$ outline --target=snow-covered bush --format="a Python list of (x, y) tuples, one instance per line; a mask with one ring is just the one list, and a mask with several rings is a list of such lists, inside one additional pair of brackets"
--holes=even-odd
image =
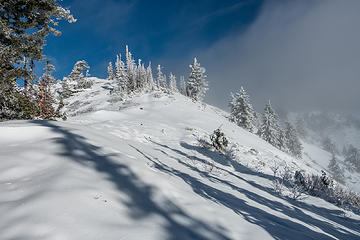
[(321, 176), (312, 174), (310, 175), (306, 175), (297, 170), (294, 176), (294, 183), (298, 186), (299, 190), (313, 196), (320, 197), (327, 201), (332, 203), (340, 207), (358, 212), (360, 211), (360, 195), (346, 188), (332, 180), (323, 170)]
[(216, 150), (222, 152), (223, 154), (228, 146), (229, 142), (227, 138), (226, 138), (224, 133), (222, 132), (220, 128), (217, 128), (210, 136), (210, 138), (212, 145)]

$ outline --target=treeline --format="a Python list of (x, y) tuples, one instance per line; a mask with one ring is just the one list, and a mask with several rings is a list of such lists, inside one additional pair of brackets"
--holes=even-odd
[(186, 82), (184, 76), (180, 76), (179, 84), (175, 75), (171, 71), (168, 77), (163, 73), (163, 69), (161, 65), (157, 66), (156, 76), (154, 78), (152, 71), (151, 62), (146, 66), (142, 63), (141, 59), (138, 59), (137, 64), (132, 54), (126, 45), (125, 58), (123, 62), (121, 55), (117, 55), (115, 63), (109, 62), (107, 69), (107, 80), (111, 83), (112, 89), (112, 93), (117, 95), (124, 99), (125, 99), (135, 93), (158, 90), (167, 93), (173, 93), (178, 92), (189, 97), (195, 101), (202, 101), (208, 88), (207, 89), (208, 84), (205, 73), (206, 71), (194, 57), (194, 63), (190, 65), (190, 73)]

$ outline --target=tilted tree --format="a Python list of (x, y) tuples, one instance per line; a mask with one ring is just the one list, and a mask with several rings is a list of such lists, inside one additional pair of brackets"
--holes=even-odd
[(67, 77), (70, 83), (73, 84), (74, 88), (77, 89), (81, 89), (90, 88), (92, 84), (92, 82), (85, 78), (84, 74), (82, 73), (86, 70), (90, 68), (88, 64), (85, 60), (81, 60), (81, 61), (76, 62), (74, 66), (72, 71), (68, 77)]
[(249, 132), (253, 132), (255, 129), (255, 123), (256, 121), (253, 108), (250, 102), (249, 96), (246, 92), (243, 87), (241, 87), (239, 92), (234, 94), (232, 92), (231, 97), (232, 98), (229, 104), (230, 110), (230, 120), (237, 124), (239, 126), (249, 131)]
[(192, 99), (195, 101), (202, 101), (205, 94), (208, 89), (208, 82), (206, 81), (206, 77), (205, 72), (206, 72), (205, 68), (201, 67), (200, 63), (198, 62), (196, 58), (194, 58), (194, 63), (190, 65), (189, 66), (191, 70), (188, 81), (187, 86), (187, 95)]

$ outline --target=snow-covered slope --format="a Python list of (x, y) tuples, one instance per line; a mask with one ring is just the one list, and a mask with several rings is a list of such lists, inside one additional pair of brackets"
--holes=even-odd
[(315, 111), (316, 112), (300, 113), (290, 113), (288, 116), (289, 120), (296, 125), (300, 122), (303, 133), (304, 159), (309, 159), (306, 161), (312, 161), (322, 169), (327, 170), (330, 161), (332, 157), (332, 153), (323, 150), (323, 141), (326, 137), (334, 144), (337, 160), (339, 165), (343, 170), (345, 178), (344, 180), (346, 185), (350, 188), (360, 193), (360, 173), (353, 170), (349, 170), (348, 166), (345, 163), (345, 157), (343, 153), (343, 148), (352, 145), (360, 149), (360, 121), (357, 116), (345, 115)]
[[(360, 217), (336, 207), (318, 198), (310, 197), (295, 201), (275, 193), (272, 189), (271, 166), (287, 164), (291, 169), (304, 169), (309, 172), (317, 172), (322, 168), (308, 159), (296, 160), (269, 145), (256, 136), (227, 121), (225, 117), (226, 113), (216, 108), (204, 104), (194, 103), (179, 94), (170, 96), (157, 93), (141, 94), (124, 103), (119, 103), (109, 94), (105, 81), (94, 78), (95, 84), (93, 88), (80, 93), (70, 99), (68, 110), (69, 119), (65, 122), (39, 121), (13, 121), (0, 123), (0, 196), (0, 239), (299, 239), (360, 239)], [(206, 137), (219, 126), (237, 147), (238, 161), (232, 160), (220, 154), (198, 146), (198, 138)]]

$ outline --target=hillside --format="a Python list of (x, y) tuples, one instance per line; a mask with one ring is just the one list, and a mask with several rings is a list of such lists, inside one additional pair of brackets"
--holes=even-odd
[[(255, 135), (240, 128), (226, 119), (227, 112), (205, 104), (195, 103), (180, 94), (169, 95), (156, 92), (136, 95), (124, 102), (117, 101), (110, 93), (106, 80), (93, 78), (94, 86), (81, 92), (67, 100), (68, 121), (12, 121), (0, 123), (0, 210), (3, 216), (0, 220), (0, 239), (265, 239), (360, 239), (360, 216), (337, 207), (319, 198), (308, 196), (293, 201), (286, 193), (280, 195), (273, 190), (272, 168), (279, 165), (282, 171), (301, 169), (309, 173), (319, 174), (326, 164), (317, 162), (313, 158), (320, 150), (311, 144), (304, 146), (309, 156), (297, 160), (273, 147)], [(200, 147), (198, 139), (206, 139), (219, 126), (236, 148), (236, 160), (211, 150)]]

